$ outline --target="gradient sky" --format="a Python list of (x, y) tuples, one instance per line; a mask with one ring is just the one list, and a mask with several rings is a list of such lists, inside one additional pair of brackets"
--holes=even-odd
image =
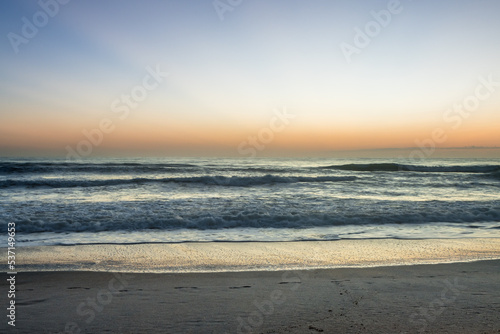
[[(0, 156), (21, 155), (66, 155), (68, 146), (75, 148), (85, 137), (81, 131), (95, 129), (103, 119), (110, 119), (115, 129), (103, 135), (102, 143), (93, 146), (91, 155), (224, 155), (239, 156), (238, 147), (248, 144), (248, 137), (258, 135), (273, 119), (275, 109), (285, 110), (296, 116), (266, 144), (260, 155), (299, 155), (344, 150), (415, 147), (417, 141), (431, 140), (434, 129), (443, 129), (447, 139), (436, 144), (440, 147), (500, 146), (500, 85), (466, 117), (447, 110), (473, 96), (483, 76), (500, 82), (500, 2), (496, 0), (401, 0), (398, 12), (348, 63), (340, 47), (342, 43), (354, 44), (356, 26), (362, 29), (373, 19), (371, 11), (387, 10), (388, 1), (352, 1), (244, 0), (220, 18), (211, 0), (170, 1), (74, 0), (59, 6), (58, 12), (15, 52), (8, 33), (22, 35), (23, 17), (30, 21), (41, 8), (37, 1), (8, 0), (0, 2), (0, 31), (3, 35), (0, 51)], [(158, 66), (170, 75), (122, 120), (110, 105), (143, 81), (149, 67)]]

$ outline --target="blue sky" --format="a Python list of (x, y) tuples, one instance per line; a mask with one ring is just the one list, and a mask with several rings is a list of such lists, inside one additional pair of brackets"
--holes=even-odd
[[(410, 147), (415, 139), (426, 137), (436, 127), (448, 127), (441, 118), (445, 110), (474, 92), (480, 77), (492, 74), (500, 81), (499, 1), (401, 1), (399, 14), (392, 14), (390, 22), (348, 63), (340, 47), (343, 42), (353, 44), (356, 26), (363, 29), (367, 23), (374, 20), (372, 13), (387, 9), (389, 1), (243, 1), (220, 19), (212, 1), (70, 1), (59, 9), (27, 44), (19, 44), (19, 52), (15, 53), (7, 35), (12, 32), (22, 36), (23, 16), (31, 21), (41, 8), (37, 1), (9, 1), (0, 3), (0, 30), (4, 36), (0, 53), (0, 155), (40, 152), (64, 154), (64, 147), (80, 141), (82, 130), (95, 127), (103, 117), (111, 117), (110, 103), (142, 81), (148, 67), (161, 66), (169, 75), (163, 84), (150, 93), (128, 119), (119, 124), (95, 151), (112, 154), (114, 150), (146, 151), (168, 153), (213, 151), (231, 155), (242, 140), (266, 126), (274, 108), (285, 106), (298, 117), (270, 146), (276, 150), (299, 151), (396, 147)], [(495, 146), (500, 142), (493, 126), (499, 124), (500, 94), (491, 94), (457, 131), (452, 132), (444, 147), (474, 145)]]

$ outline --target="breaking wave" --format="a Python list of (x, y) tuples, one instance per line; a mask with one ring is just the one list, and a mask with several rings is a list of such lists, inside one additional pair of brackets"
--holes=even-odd
[(208, 185), (244, 187), (275, 184), (280, 183), (298, 183), (302, 182), (306, 183), (321, 182), (338, 182), (353, 181), (358, 178), (354, 176), (318, 176), (314, 177), (296, 176), (292, 176), (288, 177), (272, 175), (250, 177), (238, 176), (224, 177), (226, 176), (209, 176), (189, 177), (155, 178), (112, 179), (104, 180), (74, 180), (48, 179), (26, 180), (6, 180), (0, 181), (0, 188), (17, 187), (44, 187), (61, 188), (84, 187), (92, 187), (113, 186), (135, 184), (166, 183), (184, 183)]
[(20, 207), (10, 216), (0, 216), (4, 222), (10, 221), (16, 222), (16, 231), (27, 233), (50, 232), (88, 232), (111, 231), (168, 230), (190, 229), (207, 230), (243, 228), (288, 228), (301, 229), (315, 227), (321, 227), (355, 225), (371, 225), (380, 226), (390, 224), (404, 225), (411, 224), (435, 224), (460, 223), (473, 228), (478, 222), (495, 222), (500, 223), (500, 202), (494, 201), (481, 203), (464, 201), (454, 203), (434, 201), (415, 203), (408, 201), (403, 201), (396, 203), (384, 201), (369, 202), (348, 200), (344, 202), (339, 202), (335, 207), (325, 208), (321, 211), (299, 210), (292, 206), (267, 208), (260, 205), (250, 207), (242, 202), (237, 207), (225, 208), (218, 206), (219, 210), (207, 212), (207, 207), (200, 206), (198, 210), (189, 210), (189, 203), (185, 203), (186, 211), (171, 207), (172, 203), (158, 202), (132, 202), (88, 204), (46, 204), (43, 212), (35, 213), (36, 208)]

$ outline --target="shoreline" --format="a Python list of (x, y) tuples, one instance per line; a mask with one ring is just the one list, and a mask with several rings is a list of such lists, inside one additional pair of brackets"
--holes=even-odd
[(238, 272), (329, 269), (350, 268), (369, 268), (376, 267), (469, 262), (500, 259), (500, 238), (466, 238), (460, 239), (378, 239), (319, 241), (274, 242), (223, 242), (164, 244), (139, 244), (125, 245), (107, 244), (91, 245), (18, 247), (16, 252), (17, 260), (17, 271), (25, 272), (76, 271), (100, 272), (167, 273)]

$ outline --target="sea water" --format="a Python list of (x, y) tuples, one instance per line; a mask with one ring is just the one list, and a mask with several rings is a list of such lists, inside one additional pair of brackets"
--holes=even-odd
[(0, 162), (0, 222), (6, 232), (9, 221), (16, 224), (17, 246), (202, 242), (291, 241), (387, 238), (415, 239), (440, 238), (500, 237), (500, 159), (430, 159), (414, 163), (399, 159), (276, 159), (157, 158), (66, 160), (50, 159), (2, 158)]

